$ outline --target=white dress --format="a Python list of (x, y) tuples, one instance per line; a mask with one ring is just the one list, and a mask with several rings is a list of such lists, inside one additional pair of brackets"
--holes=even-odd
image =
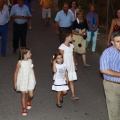
[(16, 85), (17, 85), (17, 91), (26, 92), (33, 90), (35, 87), (36, 82), (33, 70), (33, 67), (32, 60), (30, 59), (26, 60), (21, 60), (19, 61), (21, 66), (20, 67), (18, 73)]
[(77, 80), (77, 74), (76, 74), (74, 62), (73, 57), (73, 48), (74, 48), (73, 44), (70, 43), (70, 44), (69, 48), (68, 45), (67, 47), (64, 43), (60, 45), (59, 49), (64, 51), (64, 56), (63, 54), (64, 61), (67, 66), (68, 75), (69, 81), (72, 81)]
[(66, 68), (66, 64), (65, 63), (61, 64), (57, 64), (56, 62), (55, 66), (56, 65), (57, 72), (54, 74), (53, 78), (54, 82), (52, 86), (52, 90), (57, 91), (61, 91), (68, 90), (69, 89), (67, 84), (66, 83), (66, 78), (65, 74), (67, 69)]

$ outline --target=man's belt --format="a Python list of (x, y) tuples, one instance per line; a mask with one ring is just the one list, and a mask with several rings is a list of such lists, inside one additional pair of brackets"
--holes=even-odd
[(3, 25), (0, 25), (1, 26), (3, 26), (7, 24), (7, 23)]
[(104, 79), (108, 82), (115, 83), (116, 84), (120, 84), (120, 82), (116, 82)]
[(67, 30), (71, 29), (71, 25), (70, 27), (59, 27), (60, 30), (62, 30), (69, 29)]

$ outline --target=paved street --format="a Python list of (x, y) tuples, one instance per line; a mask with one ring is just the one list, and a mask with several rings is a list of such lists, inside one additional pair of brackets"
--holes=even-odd
[(32, 30), (28, 30), (27, 41), (27, 46), (31, 48), (34, 65), (35, 72), (37, 81), (34, 98), (32, 102), (32, 109), (28, 111), (28, 115), (24, 118), (21, 114), (21, 94), (14, 91), (13, 84), (13, 76), (15, 68), (18, 58), (18, 53), (13, 55), (12, 40), (12, 20), (9, 24), (9, 29), (7, 47), (7, 55), (6, 59), (1, 56), (0, 57), (0, 111), (0, 120), (108, 120), (105, 99), (103, 91), (102, 79), (99, 73), (99, 57), (95, 55), (92, 55), (91, 51), (87, 49), (87, 61), (90, 67), (83, 67), (82, 58), (80, 55), (77, 57), (78, 63), (78, 72), (77, 70), (78, 77), (78, 81), (75, 82), (75, 86), (76, 94), (80, 99), (77, 101), (72, 101), (70, 92), (69, 90), (67, 95), (64, 99), (63, 108), (60, 109), (56, 107), (56, 93), (51, 90), (51, 87), (53, 82), (52, 77), (53, 77), (51, 68), (50, 63), (52, 56), (56, 51), (59, 45), (58, 37), (55, 33), (55, 25), (52, 23), (50, 27), (44, 27), (44, 24), (41, 18), (41, 14), (39, 6), (37, 0), (33, 0), (32, 5), (33, 10), (34, 8), (33, 15), (32, 26)]

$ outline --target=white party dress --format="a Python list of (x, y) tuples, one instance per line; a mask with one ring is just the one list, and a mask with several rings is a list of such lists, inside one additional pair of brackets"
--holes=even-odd
[(56, 62), (55, 66), (56, 65), (57, 72), (54, 74), (53, 78), (54, 82), (52, 86), (52, 90), (57, 91), (64, 91), (69, 89), (68, 85), (66, 83), (66, 74), (65, 76), (66, 72), (67, 68), (66, 70), (66, 64), (65, 63), (61, 64), (57, 64)]
[(70, 44), (69, 48), (68, 45), (67, 47), (64, 43), (60, 45), (59, 49), (64, 51), (64, 56), (63, 54), (64, 61), (67, 66), (68, 75), (69, 81), (72, 81), (77, 80), (77, 75), (75, 69), (74, 61), (73, 54), (73, 48), (74, 48), (73, 44), (70, 43)]
[(35, 88), (36, 82), (33, 70), (33, 67), (32, 60), (30, 59), (26, 60), (19, 60), (21, 66), (20, 67), (18, 73), (16, 85), (17, 87), (17, 91), (26, 92), (33, 90)]

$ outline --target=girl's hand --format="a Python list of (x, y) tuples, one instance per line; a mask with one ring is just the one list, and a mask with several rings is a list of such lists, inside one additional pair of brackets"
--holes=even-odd
[(56, 58), (53, 62), (54, 65), (56, 62)]
[(14, 88), (16, 92), (17, 87), (15, 82)]
[(69, 80), (67, 78), (66, 80), (66, 84), (68, 84)]

